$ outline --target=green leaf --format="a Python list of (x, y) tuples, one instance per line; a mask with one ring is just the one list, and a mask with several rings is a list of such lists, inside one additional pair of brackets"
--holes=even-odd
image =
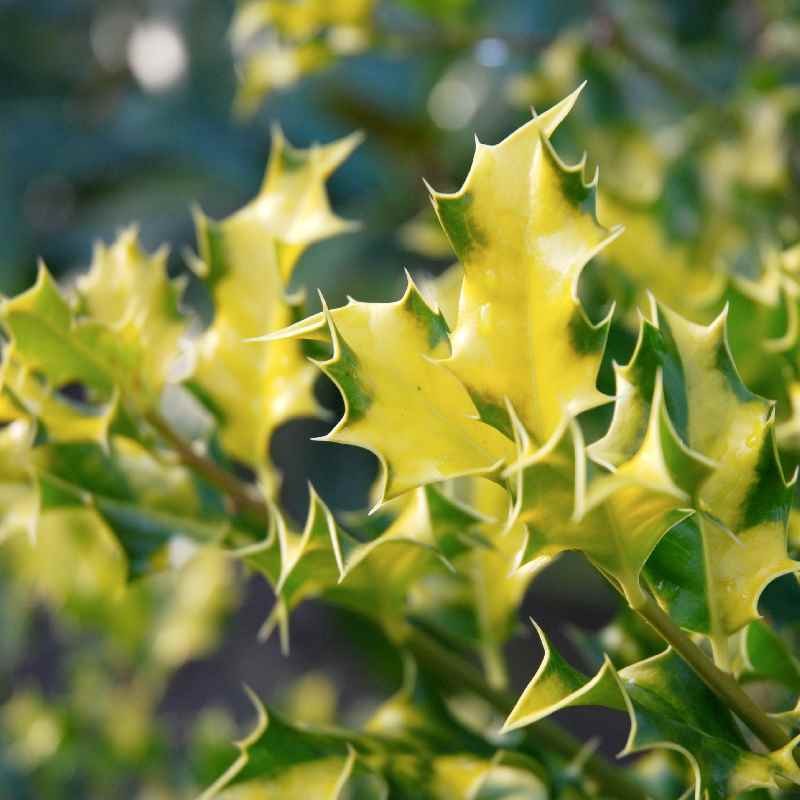
[[(166, 276), (166, 254), (163, 250), (150, 258), (139, 248), (134, 228), (127, 231), (109, 248), (97, 245), (91, 269), (78, 283), (81, 303), (77, 311), (66, 299), (42, 264), (34, 287), (2, 304), (2, 320), (12, 342), (5, 356), (5, 384), (19, 404), (42, 421), (56, 437), (75, 439), (88, 434), (99, 439), (106, 433), (117, 397), (129, 408), (144, 412), (156, 407), (175, 362), (186, 325), (178, 307), (181, 289)], [(78, 385), (95, 407), (81, 409), (77, 403), (70, 404), (58, 391)]]
[(107, 398), (113, 393), (114, 381), (109, 367), (117, 360), (122, 360), (114, 352), (110, 335), (107, 330), (93, 322), (76, 323), (73, 312), (44, 265), (40, 264), (36, 283), (31, 289), (2, 304), (2, 319), (14, 345), (14, 356), (24, 361), (29, 368), (42, 371), (55, 388), (78, 381)]
[(554, 650), (541, 630), (537, 627), (545, 652), (543, 662), (507, 719), (504, 730), (511, 730), (531, 724), (562, 708), (591, 705), (598, 705), (627, 712), (630, 720), (630, 732), (623, 754), (664, 747), (677, 750), (685, 756), (693, 772), (693, 795), (696, 800), (725, 800), (737, 794), (758, 787), (779, 788), (778, 780), (800, 784), (800, 772), (793, 758), (796, 740), (780, 751), (763, 755), (749, 751), (729, 711), (682, 660), (669, 649), (658, 655), (617, 671), (608, 660), (594, 677), (589, 678), (573, 668)]
[[(590, 448), (588, 454), (599, 460), (603, 456), (602, 466), (588, 459), (579, 424), (570, 422), (558, 440), (554, 438), (546, 448), (535, 448), (523, 427), (518, 424), (518, 459), (507, 471), (518, 478), (517, 509), (518, 519), (526, 525), (530, 534), (520, 557), (520, 567), (539, 567), (564, 550), (581, 550), (600, 570), (614, 579), (634, 609), (644, 598), (639, 575), (656, 545), (671, 527), (686, 517), (695, 486), (708, 475), (709, 463), (681, 442), (666, 411), (660, 371), (651, 376), (652, 400), (642, 406), (639, 424), (623, 431), (612, 423), (609, 442), (614, 441), (625, 460), (611, 461), (612, 447)], [(630, 447), (629, 434), (635, 434), (636, 444)], [(640, 361), (644, 350), (640, 347), (635, 359)]]
[[(212, 800), (231, 785), (256, 783), (259, 789), (286, 800), (300, 800), (309, 796), (327, 800), (338, 800), (351, 778), (356, 760), (356, 753), (345, 736), (301, 729), (290, 724), (273, 711), (268, 712), (257, 698), (249, 693), (258, 713), (257, 724), (252, 732), (244, 739), (236, 743), (241, 755), (222, 776), (202, 794), (201, 800)], [(225, 792), (225, 797), (236, 798), (236, 792)]]
[(90, 403), (77, 401), (64, 393), (55, 391), (40, 374), (23, 366), (19, 359), (15, 358), (13, 346), (8, 346), (4, 353), (0, 373), (2, 388), (0, 395), (0, 417), (3, 421), (24, 420), (37, 422), (39, 433), (51, 440), (63, 442), (82, 441), (106, 442), (111, 424), (117, 413), (117, 394), (113, 395), (107, 402)]
[(548, 796), (545, 787), (546, 771), (530, 756), (498, 750), (496, 745), (459, 723), (427, 680), (408, 664), (403, 688), (379, 707), (360, 731), (296, 725), (267, 710), (253, 697), (259, 716), (255, 730), (238, 745), (241, 755), (201, 799), (210, 800), (224, 790), (223, 798), (237, 799), (236, 786), (248, 787), (285, 800), (305, 798), (384, 798), (389, 796), (404, 800), (485, 800), (500, 797), (523, 797), (533, 800), (543, 800)]
[[(114, 336), (109, 328), (93, 320), (76, 320), (73, 311), (44, 266), (40, 264), (37, 280), (32, 288), (12, 299), (3, 301), (0, 317), (11, 341), (4, 354), (3, 376), (4, 388), (17, 406), (41, 420), (52, 434), (67, 439), (91, 437), (102, 441), (107, 433), (120, 391), (131, 375), (136, 355)], [(84, 404), (72, 403), (57, 394), (63, 388), (78, 384), (87, 393), (89, 402)]]
[[(475, 650), (480, 656), (488, 681), (493, 686), (504, 687), (508, 680), (503, 654), (503, 647), (517, 630), (519, 605), (536, 573), (534, 569), (515, 569), (517, 556), (527, 534), (523, 524), (510, 520), (510, 500), (506, 489), (485, 479), (468, 477), (454, 481), (447, 489), (449, 496), (470, 507), (472, 534), (466, 541), (473, 544), (452, 556), (453, 569), (432, 572), (416, 583), (410, 608), (411, 614), (439, 633), (446, 640), (454, 640), (463, 648)], [(466, 532), (471, 528), (465, 523), (462, 530)]]
[(481, 513), (444, 494), (438, 486), (428, 485), (406, 493), (398, 505), (398, 514), (385, 531), (370, 541), (358, 544), (351, 541), (340, 547), (341, 576), (343, 581), (367, 558), (378, 548), (391, 542), (403, 542), (431, 550), (448, 566), (461, 555), (470, 552), (476, 547), (487, 547), (488, 543), (481, 535), (481, 526), (488, 520)]
[(424, 589), (409, 596), (410, 589), (423, 579), (436, 581), (438, 576), (453, 571), (452, 562), (475, 548), (489, 547), (482, 534), (485, 517), (442, 494), (437, 488), (428, 486), (409, 493), (385, 508), (391, 520), (382, 531), (365, 539), (358, 538), (342, 528), (311, 486), (309, 511), (302, 531), (295, 531), (279, 511), (274, 509), (275, 532), (259, 544), (241, 548), (238, 552), (252, 567), (267, 576), (277, 596), (276, 605), (262, 630), (262, 636), (269, 636), (277, 627), (280, 631), (284, 649), (288, 649), (288, 616), (304, 599), (321, 596), (329, 602), (357, 611), (388, 627), (404, 624), (405, 614), (423, 604)]
[(108, 451), (93, 443), (46, 444), (36, 449), (32, 456), (39, 487), (42, 510), (82, 507), (94, 511), (116, 538), (125, 554), (130, 578), (135, 578), (168, 564), (170, 542), (182, 537), (204, 544), (220, 541), (230, 528), (230, 523), (219, 515), (212, 515), (205, 507), (190, 474), (182, 466), (162, 464), (133, 440), (118, 436), (112, 438)]
[(665, 395), (671, 418), (687, 445), (715, 463), (715, 468), (698, 489), (693, 504), (704, 512), (676, 527), (661, 542), (647, 568), (648, 581), (654, 592), (681, 626), (710, 636), (717, 660), (724, 665), (728, 659), (727, 637), (758, 617), (757, 602), (763, 588), (780, 575), (798, 569), (787, 553), (787, 527), (793, 487), (785, 481), (775, 443), (773, 404), (747, 390), (738, 375), (727, 345), (724, 313), (708, 326), (696, 325), (665, 309), (653, 308), (661, 335), (659, 357), (665, 377)]
[(740, 654), (741, 664), (739, 676), (741, 680), (771, 680), (783, 685), (794, 692), (800, 692), (800, 664), (791, 651), (788, 645), (779, 634), (763, 621), (759, 620), (750, 623), (742, 633)]

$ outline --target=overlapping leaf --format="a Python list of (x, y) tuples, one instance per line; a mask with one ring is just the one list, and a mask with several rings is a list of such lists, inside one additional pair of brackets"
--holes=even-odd
[[(645, 203), (613, 191), (601, 193), (599, 205), (604, 218), (619, 220), (625, 227), (625, 235), (614, 242), (603, 253), (604, 262), (623, 273), (632, 283), (638, 299), (644, 299), (647, 290), (686, 313), (697, 313), (720, 299), (725, 287), (724, 257), (736, 252), (742, 245), (741, 232), (725, 220), (710, 219), (700, 232), (699, 241), (686, 241), (670, 235), (658, 218), (656, 211), (658, 196)], [(617, 184), (624, 181), (628, 193), (649, 182), (641, 161), (634, 158), (625, 165), (625, 156), (619, 153), (613, 161), (603, 159), (603, 152), (592, 152), (601, 164), (613, 164)], [(663, 176), (659, 175), (657, 180), (660, 188)]]
[(568, 417), (604, 402), (595, 385), (607, 333), (608, 319), (595, 325), (587, 317), (577, 297), (577, 282), (586, 263), (622, 230), (602, 227), (595, 215), (596, 179), (586, 184), (582, 164), (568, 168), (560, 160), (547, 139), (571, 108), (577, 97), (577, 91), (494, 146), (478, 144), (470, 172), (462, 188), (454, 194), (432, 193), (433, 204), (464, 271), (457, 323), (452, 335), (452, 353), (446, 364), (466, 386), (482, 418), (510, 435), (511, 427), (505, 406), (508, 399), (539, 446), (545, 444)]
[(608, 660), (596, 675), (590, 678), (571, 667), (550, 645), (543, 633), (539, 631), (545, 651), (544, 660), (507, 719), (505, 729), (510, 730), (531, 724), (560, 709), (579, 706), (598, 705), (627, 712), (630, 719), (630, 732), (623, 754), (657, 748), (675, 749), (687, 758), (694, 776), (693, 797), (697, 800), (725, 800), (742, 792), (761, 787), (776, 788), (788, 782), (800, 784), (800, 772), (792, 757), (796, 740), (782, 750), (762, 755), (749, 751), (729, 711), (680, 658), (668, 649), (661, 654), (634, 664), (617, 672)]
[(125, 556), (125, 568), (129, 577), (136, 577), (168, 564), (171, 543), (181, 539), (206, 544), (221, 540), (231, 526), (219, 511), (207, 508), (189, 473), (181, 466), (161, 463), (135, 441), (121, 436), (112, 436), (106, 448), (92, 442), (47, 442), (34, 446), (35, 422), (21, 417), (5, 426), (0, 433), (4, 480), (0, 484), (0, 509), (3, 515), (3, 536), (25, 531), (35, 542), (41, 523), (52, 528), (59, 513), (86, 512), (112, 533)]
[(546, 797), (544, 768), (528, 756), (503, 751), (457, 722), (435, 691), (412, 669), (404, 687), (379, 708), (361, 731), (293, 725), (272, 710), (268, 711), (254, 698), (260, 716), (255, 730), (238, 745), (242, 754), (222, 777), (202, 796), (206, 800), (219, 796), (232, 800), (249, 797), (248, 791), (259, 791), (290, 800), (312, 797), (333, 800), (349, 797), (445, 800), (487, 800), (499, 796), (522, 796), (535, 800)]
[(518, 476), (518, 519), (528, 527), (528, 541), (520, 556), (520, 566), (529, 568), (544, 563), (564, 550), (578, 550), (586, 554), (595, 565), (616, 581), (633, 608), (644, 599), (639, 575), (654, 548), (669, 529), (692, 512), (687, 509), (699, 483), (705, 479), (711, 467), (708, 461), (682, 444), (671, 422), (664, 403), (661, 372), (647, 360), (646, 332), (644, 328), (630, 371), (641, 370), (642, 383), (649, 386), (652, 394), (641, 406), (639, 419), (615, 416), (606, 442), (588, 451), (599, 463), (589, 461), (579, 425), (573, 421), (564, 428), (561, 436), (545, 448), (535, 448), (520, 424), (518, 436), (520, 456), (509, 472)]
[[(329, 509), (312, 489), (308, 514), (302, 531), (295, 531), (279, 512), (275, 511), (275, 534), (259, 545), (243, 548), (240, 553), (252, 567), (265, 574), (277, 594), (277, 603), (262, 632), (266, 637), (277, 627), (282, 634), (284, 647), (288, 646), (288, 614), (306, 598), (322, 596), (327, 600), (373, 618), (389, 628), (403, 622), (405, 614), (417, 608), (420, 580), (432, 580), (453, 570), (452, 562), (477, 547), (489, 547), (482, 534), (485, 518), (480, 514), (445, 496), (435, 487), (427, 486), (410, 493), (383, 509), (389, 520), (378, 532), (357, 536), (346, 531), (337, 523)], [(417, 587), (409, 597), (411, 586)]]
[(11, 341), (4, 354), (4, 389), (15, 405), (41, 421), (51, 436), (61, 440), (104, 439), (119, 400), (127, 408), (145, 412), (157, 406), (178, 354), (185, 323), (179, 309), (180, 287), (166, 276), (166, 255), (163, 250), (150, 257), (138, 246), (135, 229), (129, 229), (109, 248), (98, 244), (90, 272), (79, 281), (80, 302), (76, 309), (60, 291), (42, 264), (34, 287), (3, 304), (2, 319)]
[(201, 261), (195, 264), (206, 279), (215, 302), (215, 316), (211, 326), (200, 339), (194, 386), (219, 420), (222, 443), (231, 454), (259, 471), (265, 484), (275, 484), (266, 466), (268, 441), (274, 429), (288, 418), (319, 413), (311, 390), (315, 372), (305, 360), (298, 342), (242, 343), (246, 339), (289, 324), (295, 319), (295, 308), (287, 296), (287, 284), (299, 256), (308, 245), (354, 227), (331, 212), (324, 181), (360, 141), (357, 136), (302, 151), (289, 146), (277, 131), (262, 189), (253, 201), (226, 219), (215, 223), (198, 212), (197, 223)]
[[(111, 329), (95, 320), (77, 320), (72, 309), (42, 264), (36, 282), (31, 289), (2, 304), (2, 322), (11, 339), (3, 354), (4, 390), (12, 395), (12, 403), (38, 419), (58, 437), (70, 440), (91, 436), (102, 441), (106, 436), (121, 390), (132, 377), (136, 353), (119, 341)], [(79, 401), (66, 395), (62, 390), (75, 386), (87, 396)]]
[(272, 91), (284, 89), (308, 73), (322, 69), (338, 56), (348, 55), (360, 51), (367, 45), (374, 0), (305, 0), (301, 3), (282, 0), (244, 0), (233, 21), (231, 34), (240, 69), (241, 80), (236, 106), (244, 113), (253, 113), (263, 98)]
[[(695, 325), (664, 309), (656, 310), (661, 339), (659, 359), (665, 376), (665, 393), (670, 416), (685, 442), (717, 465), (700, 487), (694, 504), (703, 512), (677, 526), (660, 544), (646, 570), (652, 588), (681, 625), (710, 636), (717, 659), (727, 662), (727, 637), (758, 616), (757, 604), (761, 591), (773, 578), (797, 568), (787, 555), (787, 527), (792, 488), (785, 481), (775, 445), (773, 404), (749, 391), (738, 376), (726, 343), (724, 314), (708, 326)], [(626, 402), (619, 414), (627, 413), (632, 405)]]
[(763, 392), (783, 403), (787, 398), (787, 383), (796, 377), (800, 359), (798, 336), (800, 332), (800, 245), (781, 251), (774, 247), (763, 247), (744, 262), (749, 274), (734, 274), (730, 276), (727, 296), (730, 307), (728, 334), (730, 345), (740, 371), (750, 385), (756, 385)]
[(125, 387), (127, 393), (149, 406), (155, 405), (180, 353), (180, 345), (186, 331), (186, 321), (179, 307), (183, 287), (181, 281), (171, 281), (166, 272), (167, 251), (163, 248), (151, 256), (146, 254), (138, 244), (136, 228), (128, 228), (109, 248), (102, 244), (96, 245), (90, 271), (77, 282), (82, 309), (88, 316), (112, 329), (118, 339), (135, 353), (132, 373)]
[[(35, 535), (40, 516), (56, 509), (86, 509), (110, 528), (125, 553), (129, 574), (134, 577), (166, 563), (169, 542), (183, 536), (205, 543), (220, 538), (228, 526), (219, 513), (212, 520), (185, 468), (161, 463), (131, 437), (108, 434), (122, 401), (126, 412), (144, 414), (158, 405), (185, 327), (177, 308), (179, 290), (167, 279), (163, 253), (148, 258), (139, 248), (134, 231), (129, 230), (111, 248), (97, 247), (93, 268), (81, 284), (81, 305), (76, 313), (43, 267), (33, 288), (3, 305), (3, 322), (11, 337), (2, 365), (3, 393), (0, 397), (0, 419), (9, 424), (2, 433), (8, 445), (17, 444), (3, 503), (7, 529), (19, 528), (24, 514), (30, 534)], [(136, 428), (126, 421), (129, 430), (137, 436)], [(27, 435), (15, 439), (22, 429)]]
[(410, 279), (404, 295), (395, 303), (364, 303), (352, 301), (345, 306), (318, 314), (266, 338), (270, 340), (317, 339), (331, 343), (332, 356), (318, 365), (336, 383), (345, 400), (345, 415), (324, 439), (359, 446), (373, 451), (381, 460), (383, 471), (381, 497), (393, 498), (414, 487), (462, 475), (496, 472), (500, 462), (511, 454), (511, 442), (475, 417), (475, 409), (467, 392), (450, 371), (436, 361), (449, 355), (448, 327), (441, 313), (429, 306)]
[(456, 480), (448, 489), (451, 494), (484, 516), (473, 522), (474, 536), (481, 538), (452, 559), (454, 569), (427, 573), (423, 581), (417, 581), (410, 606), (410, 612), (444, 637), (479, 653), (489, 682), (496, 686), (505, 686), (508, 680), (503, 655), (503, 647), (516, 631), (518, 624), (517, 611), (526, 590), (536, 575), (536, 569), (515, 569), (517, 554), (524, 543), (527, 532), (522, 522), (510, 520), (510, 499), (505, 489), (485, 479), (470, 477)]
[(42, 375), (26, 367), (15, 357), (13, 345), (8, 345), (4, 352), (0, 373), (2, 388), (0, 395), (0, 420), (7, 422), (22, 420), (29, 422), (37, 421), (39, 430), (52, 440), (61, 442), (82, 441), (106, 442), (109, 430), (118, 410), (116, 393), (106, 402), (89, 402), (63, 392), (54, 391)]
[(221, 513), (207, 509), (190, 475), (184, 467), (161, 463), (134, 440), (114, 436), (108, 450), (91, 443), (67, 443), (37, 448), (31, 456), (38, 485), (42, 511), (69, 508), (86, 508), (97, 514), (117, 539), (125, 554), (130, 577), (136, 577), (168, 563), (170, 542), (182, 537), (190, 541), (207, 544), (221, 540), (231, 526)]

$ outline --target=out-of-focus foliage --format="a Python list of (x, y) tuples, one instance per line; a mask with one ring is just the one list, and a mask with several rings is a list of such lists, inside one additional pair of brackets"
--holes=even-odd
[(237, 12), (231, 33), (234, 48), (240, 63), (242, 85), (238, 99), (240, 110), (253, 112), (270, 91), (289, 87), (306, 74), (322, 69), (338, 57), (355, 54), (364, 50), (369, 45), (371, 18), (375, 4), (373, 0), (310, 0), (302, 3), (267, 0), (256, 0), (243, 3)]
[[(18, 798), (59, 797), (66, 793), (91, 797), (105, 787), (152, 797), (190, 796), (199, 779), (192, 760), (216, 752), (224, 755), (233, 724), (227, 713), (216, 712), (217, 722), (209, 734), (202, 734), (204, 712), (198, 717), (196, 730), (178, 751), (172, 726), (157, 717), (157, 709), (174, 671), (188, 660), (209, 652), (217, 644), (220, 626), (236, 600), (235, 570), (229, 559), (214, 549), (186, 550), (181, 567), (153, 579), (126, 588), (124, 560), (106, 530), (84, 511), (48, 512), (39, 527), (38, 549), (19, 536), (3, 545), (2, 571), (15, 576), (14, 583), (3, 583), (2, 607), (11, 624), (6, 624), (0, 679), (13, 682), (14, 690), (0, 711), (3, 756), (0, 783), (6, 796)], [(43, 604), (50, 608), (66, 655), (48, 668), (59, 672), (57, 692), (15, 675), (14, 669), (37, 644), (36, 639)]]
[[(499, 734), (503, 715), (407, 661), (403, 690), (392, 696), (409, 631), (422, 630), (451, 651), (474, 654), (491, 693), (517, 687), (521, 665), (506, 660), (528, 586), (566, 550), (580, 550), (637, 605), (651, 593), (686, 632), (710, 643), (716, 663), (754, 690), (788, 735), (797, 728), (796, 617), (790, 576), (800, 540), (784, 472), (798, 460), (799, 197), (800, 19), (792, 3), (612, 1), (574, 4), (456, 1), (60, 2), (1, 5), (0, 287), (15, 298), (4, 303), (0, 455), (0, 793), (22, 798), (74, 796), (191, 797), (209, 785), (232, 797), (598, 797), (598, 772), (589, 751), (557, 754), (531, 731)], [(644, 785), (648, 796), (764, 797), (798, 777), (789, 752), (752, 753), (724, 707), (635, 615), (621, 615), (597, 637), (578, 636), (588, 666), (602, 669), (591, 681), (550, 651), (505, 727), (514, 729), (559, 707), (590, 702), (629, 712), (631, 750), (667, 740), (693, 756), (656, 749), (630, 768), (634, 787), (599, 790), (615, 798)], [(163, 705), (187, 682), (183, 671), (215, 648), (244, 572), (267, 577), (276, 601), (263, 629), (289, 644), (290, 613), (312, 598), (344, 611), (335, 657), (381, 685), (385, 702), (337, 708), (354, 680), (264, 678), (270, 704), (236, 760), (233, 719), (190, 689), (193, 712), (174, 719)], [(332, 396), (308, 356), (339, 386), (346, 413), (325, 439), (364, 447), (378, 455), (379, 480), (362, 515), (372, 464), (319, 444), (309, 457), (285, 422), (324, 415)], [(445, 190), (461, 183), (477, 136), (492, 143), (521, 128), (498, 148), (480, 145), (462, 191), (433, 193), (438, 225), (419, 178)], [(27, 660), (40, 638), (59, 643), (51, 671)], [(538, 614), (581, 593), (563, 582)], [(269, 168), (259, 190), (269, 122), (274, 124)], [(317, 486), (302, 524), (306, 470)], [(300, 653), (319, 633), (291, 636)], [(367, 141), (333, 177), (356, 143), (354, 128)], [(585, 147), (591, 160), (583, 170), (570, 167)], [(563, 119), (584, 79), (582, 101)], [(600, 406), (617, 388), (613, 414)]]

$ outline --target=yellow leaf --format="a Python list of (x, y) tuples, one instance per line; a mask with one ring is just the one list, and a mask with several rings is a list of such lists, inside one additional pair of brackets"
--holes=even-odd
[[(28, 290), (2, 304), (2, 320), (11, 340), (3, 355), (2, 376), (4, 397), (1, 412), (6, 419), (28, 415), (38, 419), (51, 437), (67, 441), (86, 439), (104, 441), (122, 390), (128, 387), (136, 361), (136, 351), (118, 340), (110, 328), (94, 320), (79, 320), (44, 266), (40, 264), (36, 283)], [(85, 396), (84, 400), (71, 399), (61, 390), (71, 386), (77, 387)]]
[(361, 50), (367, 45), (374, 0), (304, 0), (300, 2), (286, 2), (282, 0), (248, 0), (242, 3), (233, 20), (231, 35), (239, 64), (240, 86), (236, 101), (237, 109), (246, 114), (254, 112), (263, 98), (273, 90), (286, 88), (307, 74), (323, 68), (336, 56), (352, 54)]
[(96, 245), (90, 271), (78, 281), (78, 291), (87, 312), (94, 319), (108, 326), (137, 353), (134, 371), (128, 382), (130, 392), (138, 403), (156, 404), (179, 353), (179, 345), (185, 331), (185, 321), (179, 309), (182, 284), (170, 280), (166, 271), (167, 252), (163, 248), (152, 255), (146, 254), (138, 244), (136, 228), (128, 228), (109, 248), (102, 244)]
[(0, 397), (0, 417), (5, 421), (15, 419), (36, 419), (49, 438), (61, 442), (82, 441), (106, 442), (110, 425), (117, 409), (117, 393), (113, 394), (108, 402), (94, 405), (76, 403), (54, 392), (30, 370), (23, 367), (14, 356), (14, 346), (8, 346), (2, 366), (3, 393)]
[(525, 125), (494, 147), (478, 143), (471, 170), (460, 190), (453, 194), (431, 193), (435, 209), (464, 270), (457, 324), (452, 335), (452, 354), (446, 365), (465, 384), (483, 419), (508, 434), (512, 433), (505, 406), (507, 398), (540, 446), (556, 432), (565, 419), (606, 401), (595, 387), (609, 320), (596, 324), (589, 321), (577, 297), (577, 282), (586, 263), (621, 232), (621, 227), (609, 231), (598, 222), (595, 213), (596, 178), (588, 184), (583, 179), (583, 163), (568, 168), (560, 160), (547, 139), (577, 99), (577, 92)]
[[(598, 464), (588, 459), (581, 429), (576, 422), (567, 423), (560, 438), (553, 437), (547, 447), (535, 448), (521, 424), (517, 422), (519, 458), (506, 472), (518, 476), (517, 505), (518, 519), (528, 527), (529, 535), (520, 559), (520, 566), (538, 567), (564, 550), (581, 550), (601, 570), (617, 582), (634, 609), (644, 598), (639, 575), (654, 548), (670, 528), (691, 513), (689, 508), (696, 486), (708, 475), (710, 462), (687, 448), (678, 437), (664, 405), (661, 374), (659, 370), (651, 381), (653, 396), (646, 408), (644, 434), (639, 436), (637, 446), (616, 464), (603, 460)], [(592, 459), (605, 452), (590, 449)]]
[(325, 180), (359, 142), (356, 136), (306, 150), (294, 149), (277, 133), (262, 190), (250, 204), (222, 221), (214, 222), (198, 212), (196, 217), (202, 269), (215, 300), (215, 315), (212, 325), (199, 340), (195, 385), (220, 420), (222, 442), (230, 454), (257, 469), (267, 487), (274, 490), (276, 482), (266, 467), (268, 442), (275, 428), (289, 418), (320, 413), (311, 389), (316, 373), (304, 357), (297, 342), (243, 342), (268, 330), (284, 327), (294, 321), (294, 306), (286, 297), (286, 283), (299, 256), (309, 244), (353, 227), (332, 214), (325, 191)]
[(438, 360), (449, 355), (448, 328), (440, 312), (429, 307), (410, 278), (404, 296), (395, 303), (365, 303), (350, 301), (347, 306), (320, 313), (266, 338), (273, 340), (299, 338), (315, 339), (331, 342), (332, 356), (318, 365), (334, 381), (345, 399), (345, 414), (324, 440), (356, 445), (373, 451), (382, 464), (381, 500), (395, 497), (414, 487), (461, 475), (495, 473), (501, 461), (512, 453), (511, 442), (475, 417), (475, 409), (464, 387)]

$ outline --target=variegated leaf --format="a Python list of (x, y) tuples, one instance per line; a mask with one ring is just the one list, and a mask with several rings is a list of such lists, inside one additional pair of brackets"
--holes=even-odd
[(567, 418), (606, 401), (594, 386), (605, 343), (609, 319), (592, 324), (577, 297), (577, 285), (584, 265), (622, 230), (608, 230), (598, 222), (595, 212), (596, 178), (587, 184), (583, 175), (584, 163), (569, 168), (560, 161), (548, 138), (576, 101), (577, 91), (494, 146), (478, 144), (470, 172), (460, 190), (452, 195), (432, 191), (433, 204), (464, 271), (457, 323), (452, 335), (452, 354), (445, 363), (464, 383), (484, 420), (511, 435), (511, 426), (505, 406), (508, 399), (537, 443), (543, 446)]
[(728, 800), (740, 793), (759, 787), (778, 788), (788, 782), (800, 785), (800, 772), (793, 758), (796, 740), (779, 751), (762, 755), (750, 752), (729, 711), (682, 660), (669, 649), (658, 655), (617, 671), (608, 659), (596, 675), (590, 678), (573, 668), (554, 650), (541, 630), (537, 628), (545, 651), (544, 659), (506, 721), (505, 729), (510, 730), (532, 724), (558, 710), (570, 707), (597, 705), (627, 712), (630, 720), (630, 732), (623, 754), (658, 748), (673, 748), (685, 756), (691, 766), (694, 784), (692, 794), (695, 800)]

